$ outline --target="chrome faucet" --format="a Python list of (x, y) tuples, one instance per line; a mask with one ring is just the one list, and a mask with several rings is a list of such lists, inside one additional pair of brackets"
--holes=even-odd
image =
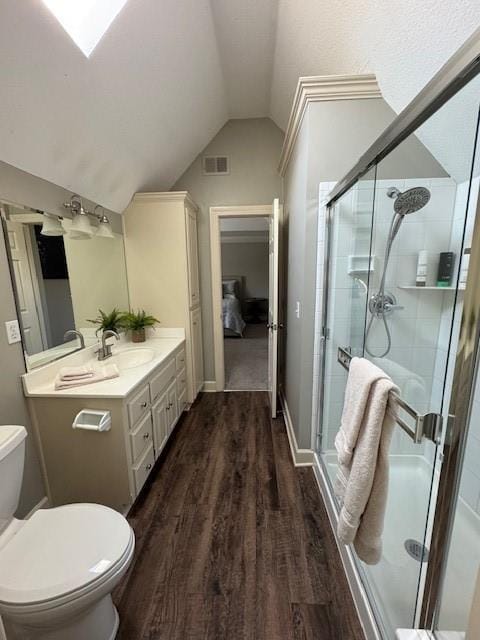
[(64, 342), (66, 341), (69, 336), (73, 336), (74, 335), (79, 338), (80, 342), (80, 348), (83, 349), (85, 348), (85, 342), (83, 334), (79, 331), (78, 331), (74, 329), (66, 331), (63, 337)]
[(98, 354), (98, 360), (102, 361), (112, 356), (112, 351), (111, 353), (112, 345), (106, 344), (106, 339), (109, 337), (114, 337), (118, 340), (121, 340), (119, 334), (115, 331), (109, 329), (104, 331), (102, 335), (101, 342), (101, 347), (94, 353)]

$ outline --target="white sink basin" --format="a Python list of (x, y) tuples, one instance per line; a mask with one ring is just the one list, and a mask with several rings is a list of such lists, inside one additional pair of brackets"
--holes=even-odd
[(140, 366), (149, 362), (153, 359), (155, 353), (152, 349), (145, 347), (141, 347), (137, 348), (129, 348), (118, 352), (111, 357), (107, 362), (116, 364), (120, 370), (131, 369)]

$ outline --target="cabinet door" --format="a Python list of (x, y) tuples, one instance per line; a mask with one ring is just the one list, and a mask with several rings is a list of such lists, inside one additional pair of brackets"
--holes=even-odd
[(178, 415), (177, 397), (176, 386), (176, 381), (174, 381), (169, 387), (166, 393), (167, 397), (167, 410), (168, 432), (170, 434), (177, 419)]
[(191, 312), (191, 332), (192, 344), (193, 366), (193, 385), (194, 395), (196, 396), (203, 386), (203, 354), (201, 309), (199, 307)]
[(164, 446), (169, 434), (169, 425), (168, 421), (169, 413), (167, 409), (168, 403), (168, 394), (166, 391), (155, 404), (152, 409), (154, 430), (153, 429), (154, 440), (155, 458), (157, 458)]
[(199, 277), (198, 258), (197, 235), (197, 225), (195, 212), (191, 211), (187, 207), (185, 211), (186, 217), (187, 248), (188, 252), (187, 259), (188, 263), (189, 295), (190, 307), (200, 304)]

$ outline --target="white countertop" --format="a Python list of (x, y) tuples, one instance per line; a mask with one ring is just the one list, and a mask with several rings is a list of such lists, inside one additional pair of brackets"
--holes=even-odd
[(148, 362), (130, 369), (120, 369), (119, 377), (91, 384), (59, 390), (55, 390), (54, 383), (56, 377), (62, 367), (83, 365), (88, 363), (98, 368), (110, 363), (110, 358), (99, 363), (94, 352), (98, 347), (94, 345), (27, 373), (22, 376), (22, 380), (25, 397), (95, 398), (124, 398), (176, 350), (185, 340), (183, 329), (164, 329), (156, 331), (155, 337), (150, 337), (143, 343), (138, 344), (127, 341), (124, 337), (119, 341), (109, 337), (107, 343), (113, 344), (112, 355), (128, 349), (139, 348), (147, 348), (154, 351), (154, 357)]

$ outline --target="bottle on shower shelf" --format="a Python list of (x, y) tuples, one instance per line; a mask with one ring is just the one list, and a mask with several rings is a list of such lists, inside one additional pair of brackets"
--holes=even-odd
[(454, 253), (450, 251), (440, 253), (440, 257), (439, 262), (437, 278), (437, 287), (449, 287), (451, 284), (453, 274), (454, 260)]
[(425, 250), (421, 250), (418, 255), (417, 267), (416, 280), (416, 286), (421, 287), (426, 286), (428, 266), (428, 252)]

